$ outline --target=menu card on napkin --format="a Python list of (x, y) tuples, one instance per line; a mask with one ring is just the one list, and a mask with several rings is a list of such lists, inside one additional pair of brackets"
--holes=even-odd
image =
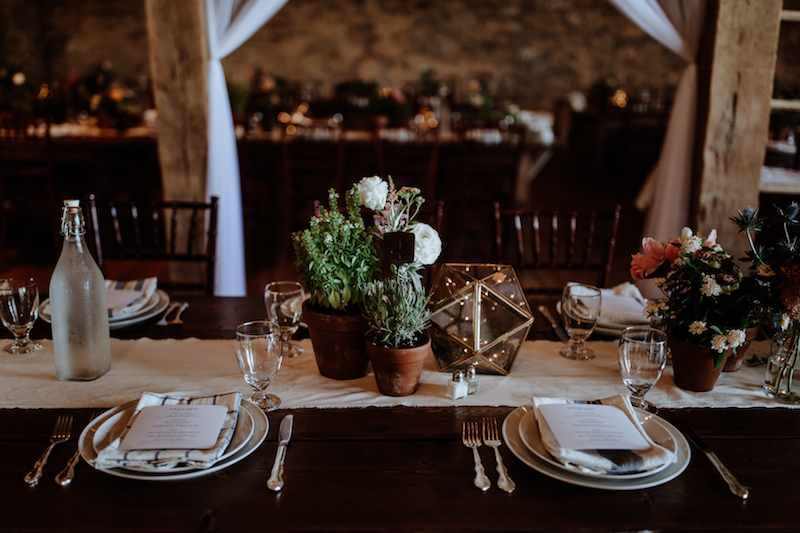
[(120, 450), (181, 449), (207, 449), (213, 447), (216, 442), (229, 409), (222, 405), (161, 405), (157, 406), (144, 407), (127, 433), (119, 447)]
[(591, 449), (602, 450), (644, 450), (650, 446), (622, 410), (614, 406), (590, 404), (549, 404), (540, 406), (540, 411), (561, 447), (579, 450)]

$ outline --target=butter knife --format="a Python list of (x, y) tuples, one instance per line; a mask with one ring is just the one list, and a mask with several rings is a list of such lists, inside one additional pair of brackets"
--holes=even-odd
[(562, 341), (562, 342), (566, 343), (570, 341), (570, 339), (568, 335), (564, 329), (555, 319), (548, 309), (544, 305), (540, 305), (538, 309), (545, 317), (550, 323), (555, 332)]
[(293, 423), (293, 415), (290, 414), (284, 417), (280, 425), (278, 438), (279, 444), (272, 470), (267, 485), (269, 489), (277, 492), (283, 488), (284, 484), (283, 478), (284, 462), (286, 455), (287, 447), (292, 435)]
[(724, 465), (713, 451), (712, 452), (705, 442), (691, 427), (687, 422), (681, 420), (679, 424), (685, 435), (699, 450), (703, 451), (710, 461), (728, 484), (729, 488), (733, 494), (745, 501), (749, 496), (749, 488), (741, 484), (729, 470)]

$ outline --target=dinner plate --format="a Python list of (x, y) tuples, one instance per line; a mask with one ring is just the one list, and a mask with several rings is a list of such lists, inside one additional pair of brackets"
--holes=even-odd
[[(109, 317), (109, 323), (135, 318), (145, 314), (154, 309), (156, 305), (160, 302), (160, 296), (155, 290), (153, 293), (143, 306), (135, 312), (123, 316)], [(49, 298), (42, 302), (39, 308), (39, 314), (45, 321), (50, 322), (51, 320), (49, 306)]]
[(520, 423), (524, 416), (534, 408), (530, 403), (514, 409), (503, 422), (503, 436), (507, 445), (514, 455), (524, 463), (539, 472), (552, 478), (575, 485), (606, 490), (634, 490), (648, 488), (660, 485), (672, 480), (683, 472), (688, 466), (691, 457), (691, 453), (688, 443), (682, 434), (672, 425), (654, 415), (647, 415), (657, 418), (675, 442), (677, 462), (670, 464), (663, 470), (650, 476), (632, 479), (608, 479), (579, 475), (554, 466), (543, 460), (529, 450), (522, 440), (520, 433)]
[[(113, 331), (146, 321), (159, 315), (169, 305), (170, 299), (168, 295), (161, 289), (158, 288), (151, 299), (156, 299), (156, 304), (141, 314), (138, 313), (134, 315), (120, 319), (115, 320), (109, 319), (109, 330)], [(39, 311), (39, 315), (45, 322), (50, 323), (51, 319), (49, 313), (44, 313), (45, 305), (49, 310), (49, 298), (40, 305)]]
[[(97, 427), (92, 442), (96, 454), (116, 440), (124, 431), (130, 419), (134, 412), (139, 400), (134, 400), (121, 406), (119, 411), (108, 418)], [(254, 430), (253, 417), (246, 409), (240, 409), (236, 426), (230, 442), (224, 454), (220, 457), (219, 461), (224, 460), (236, 453), (246, 444), (253, 434)], [(143, 466), (142, 467), (128, 466), (119, 468), (140, 472), (167, 472), (173, 473), (197, 469), (196, 467), (189, 465), (180, 465), (168, 469)]]
[(95, 434), (100, 426), (108, 419), (126, 408), (127, 404), (110, 409), (95, 419), (85, 427), (80, 436), (78, 443), (81, 455), (86, 462), (98, 470), (122, 478), (153, 481), (165, 481), (189, 479), (206, 475), (220, 470), (239, 462), (254, 452), (265, 441), (269, 428), (269, 422), (264, 412), (255, 405), (246, 400), (242, 400), (241, 405), (251, 417), (253, 424), (253, 431), (249, 438), (239, 450), (226, 458), (205, 469), (193, 468), (189, 470), (178, 472), (167, 471), (163, 472), (141, 471), (136, 471), (120, 468), (103, 468), (93, 465), (97, 455), (93, 445)]
[[(540, 459), (560, 469), (579, 475), (600, 479), (634, 479), (653, 475), (669, 467), (669, 462), (649, 470), (623, 474), (612, 474), (593, 472), (564, 464), (555, 459), (548, 451), (541, 439), (538, 423), (533, 410), (522, 416), (519, 425), (519, 431), (523, 444)], [(676, 443), (667, 429), (660, 423), (660, 419), (654, 417), (643, 411), (637, 410), (636, 414), (642, 424), (643, 428), (653, 441), (672, 452), (676, 453)]]

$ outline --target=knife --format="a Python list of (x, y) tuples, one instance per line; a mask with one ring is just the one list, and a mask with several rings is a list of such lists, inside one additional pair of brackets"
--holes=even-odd
[(704, 452), (710, 461), (728, 484), (732, 493), (745, 501), (749, 496), (749, 488), (741, 484), (729, 470), (724, 465), (713, 451), (712, 452), (704, 441), (691, 427), (687, 422), (681, 420), (679, 424), (685, 435), (697, 448)]
[(267, 485), (269, 489), (277, 492), (283, 488), (284, 484), (283, 478), (284, 462), (286, 455), (287, 447), (292, 435), (293, 423), (293, 415), (290, 414), (284, 417), (280, 425), (278, 438), (279, 444), (272, 470)]
[(555, 319), (548, 309), (544, 305), (540, 305), (538, 309), (545, 317), (550, 323), (555, 332), (558, 336), (564, 343), (568, 343), (570, 339), (568, 335), (564, 329)]

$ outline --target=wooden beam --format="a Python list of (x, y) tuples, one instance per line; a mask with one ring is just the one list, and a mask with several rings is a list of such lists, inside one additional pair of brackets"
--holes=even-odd
[(148, 34), (149, 56), (155, 101), (158, 112), (158, 136), (159, 156), (162, 174), (162, 190), (164, 200), (179, 200), (202, 201), (205, 197), (208, 144), (208, 65), (209, 53), (206, 28), (205, 2), (201, 0), (145, 0)]

